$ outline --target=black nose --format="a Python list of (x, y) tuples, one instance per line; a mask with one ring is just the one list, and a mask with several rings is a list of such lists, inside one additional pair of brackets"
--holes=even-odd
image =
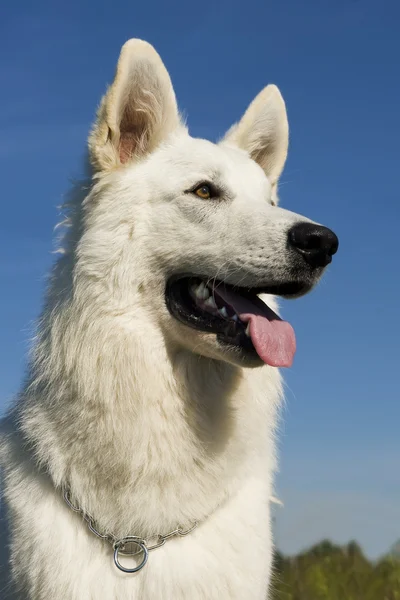
[(291, 228), (288, 233), (289, 240), (289, 244), (301, 254), (306, 262), (313, 267), (324, 267), (330, 263), (333, 255), (337, 252), (339, 242), (337, 237), (334, 232), (327, 228), (316, 224), (304, 222), (296, 225)]

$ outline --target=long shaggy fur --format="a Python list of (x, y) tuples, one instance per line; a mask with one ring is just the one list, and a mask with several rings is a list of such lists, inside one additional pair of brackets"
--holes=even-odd
[[(265, 88), (241, 121), (219, 145), (190, 138), (179, 116), (169, 75), (153, 47), (133, 39), (122, 50), (115, 79), (102, 102), (89, 142), (90, 168), (87, 182), (77, 185), (70, 199), (61, 255), (53, 270), (28, 372), (18, 400), (2, 424), (2, 490), (9, 526), (9, 558), (3, 557), (1, 597), (36, 600), (265, 600), (268, 591), (272, 556), (269, 506), (276, 463), (274, 439), (281, 396), (281, 381), (278, 369), (266, 366), (252, 369), (220, 347), (214, 335), (195, 331), (174, 320), (165, 307), (165, 285), (170, 274), (192, 270), (242, 285), (256, 285), (271, 272), (284, 278), (290, 261), (286, 248), (287, 229), (301, 217), (273, 206), (276, 202), (276, 184), (287, 154), (287, 123), (283, 100), (275, 87)], [(94, 518), (99, 529), (121, 537), (132, 534), (147, 538), (198, 522), (198, 528), (185, 538), (175, 539), (151, 553), (147, 566), (136, 575), (124, 575), (113, 566), (111, 546), (91, 534), (80, 517), (68, 508), (62, 498), (63, 487), (70, 487), (73, 501)], [(218, 206), (189, 198), (185, 191), (199, 180), (217, 178), (227, 193)]]

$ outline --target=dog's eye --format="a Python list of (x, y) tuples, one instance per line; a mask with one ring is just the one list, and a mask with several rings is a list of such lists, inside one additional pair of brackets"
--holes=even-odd
[(211, 182), (202, 182), (197, 184), (193, 187), (185, 191), (186, 194), (193, 194), (202, 199), (202, 200), (206, 200), (218, 198), (222, 195), (221, 189), (213, 185)]
[(189, 192), (204, 200), (216, 198), (221, 195), (220, 191), (212, 184), (207, 182), (203, 182), (198, 184), (193, 188)]
[(211, 187), (207, 184), (201, 184), (193, 190), (194, 195), (195, 194), (202, 199), (209, 199), (213, 196)]

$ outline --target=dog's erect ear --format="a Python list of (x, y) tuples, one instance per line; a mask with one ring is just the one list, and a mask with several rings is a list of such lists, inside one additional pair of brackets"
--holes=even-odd
[(276, 184), (283, 169), (287, 155), (288, 145), (288, 124), (285, 103), (276, 85), (268, 85), (263, 91), (259, 93), (249, 107), (240, 121), (229, 130), (223, 141), (231, 144), (235, 144), (249, 153), (251, 157), (261, 166), (268, 177), (272, 185)]
[(98, 112), (97, 119), (89, 138), (89, 152), (92, 165), (96, 171), (107, 171), (149, 153), (173, 131), (180, 126), (180, 121), (174, 92), (169, 75), (161, 59), (153, 47), (146, 42), (136, 39), (131, 39), (122, 46), (114, 80), (103, 99)]

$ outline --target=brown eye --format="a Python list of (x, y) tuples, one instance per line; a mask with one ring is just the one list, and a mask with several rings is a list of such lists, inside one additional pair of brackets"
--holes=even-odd
[(212, 195), (212, 191), (210, 187), (210, 186), (203, 184), (199, 186), (194, 190), (193, 191), (196, 195), (202, 199), (210, 199)]

